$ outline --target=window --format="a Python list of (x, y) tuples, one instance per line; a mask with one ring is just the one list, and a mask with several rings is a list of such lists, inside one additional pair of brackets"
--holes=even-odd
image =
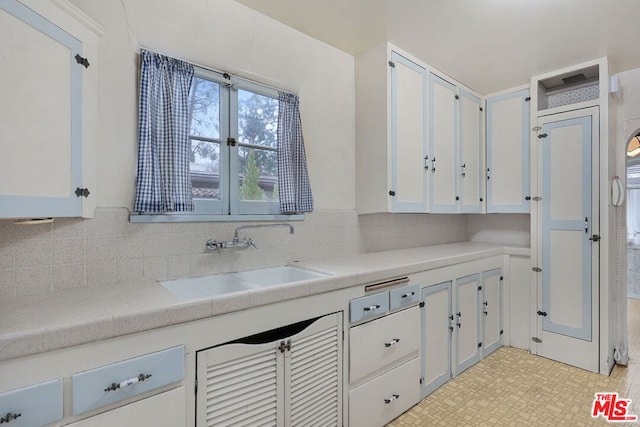
[(190, 157), (190, 169), (195, 210), (193, 214), (232, 214), (279, 214), (278, 191), (277, 127), (279, 102), (277, 90), (206, 70), (196, 68), (191, 86), (189, 103), (191, 152)]
[(308, 176), (298, 96), (228, 75), (195, 67), (191, 64), (142, 49), (141, 54), (138, 137), (139, 141), (134, 212), (130, 218), (132, 222), (154, 222), (265, 219), (284, 213), (289, 218), (313, 210), (313, 198)]

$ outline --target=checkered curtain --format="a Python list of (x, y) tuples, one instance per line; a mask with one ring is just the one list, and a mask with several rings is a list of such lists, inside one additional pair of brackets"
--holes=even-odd
[(189, 121), (189, 92), (194, 69), (191, 64), (151, 52), (142, 49), (139, 103), (139, 143), (135, 202), (134, 207), (135, 212), (157, 213), (187, 211), (193, 211), (192, 192), (189, 165), (190, 160)]
[(279, 92), (278, 139), (278, 184), (281, 213), (300, 213), (313, 211), (313, 199), (308, 175), (302, 127), (299, 109), (299, 97), (291, 93)]

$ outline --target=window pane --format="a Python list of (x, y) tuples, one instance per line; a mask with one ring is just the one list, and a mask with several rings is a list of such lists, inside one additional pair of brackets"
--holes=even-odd
[(253, 200), (278, 201), (277, 176), (277, 152), (268, 150), (254, 149), (243, 147), (239, 147), (238, 151), (239, 163), (239, 186), (240, 184), (239, 196), (240, 200)]
[(201, 136), (209, 138), (220, 138), (220, 84), (197, 77), (193, 77), (190, 93), (190, 105), (191, 121), (190, 134), (196, 136)]
[(278, 102), (279, 100), (240, 89), (238, 91), (238, 134), (240, 143), (260, 145), (277, 148), (277, 140)]
[(192, 194), (194, 198), (220, 199), (220, 193), (219, 189), (220, 179), (220, 147), (218, 143), (200, 141), (191, 139), (191, 152), (190, 169), (192, 185)]

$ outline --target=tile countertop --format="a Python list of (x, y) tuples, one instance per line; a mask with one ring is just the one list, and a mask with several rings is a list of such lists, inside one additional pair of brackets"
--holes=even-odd
[(527, 247), (485, 243), (464, 242), (398, 250), (361, 254), (344, 258), (300, 262), (293, 265), (333, 274), (329, 277), (246, 291), (188, 302), (181, 301), (155, 281), (123, 282), (109, 286), (81, 288), (59, 291), (53, 294), (13, 297), (0, 300), (0, 361), (158, 328), (268, 304), (326, 292), (497, 255), (506, 254), (528, 256), (531, 250)]

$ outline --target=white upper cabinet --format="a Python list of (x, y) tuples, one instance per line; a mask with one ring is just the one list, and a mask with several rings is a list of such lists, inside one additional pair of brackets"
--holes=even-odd
[(455, 85), (431, 73), (429, 88), (431, 93), (430, 104), (430, 151), (432, 155), (431, 160), (431, 211), (435, 213), (453, 213), (457, 212), (458, 187), (456, 130), (457, 120), (457, 90)]
[(484, 176), (483, 115), (481, 98), (451, 79), (441, 77), (440, 73), (388, 42), (358, 56), (355, 61), (356, 110), (356, 203), (359, 214), (382, 212), (443, 213), (470, 213), (484, 211)]
[(429, 80), (430, 101), (429, 140), (429, 151), (431, 156), (431, 213), (481, 213), (484, 205), (483, 187), (482, 126), (483, 114), (480, 97), (431, 72)]
[(487, 173), (486, 177), (487, 187), (487, 213), (529, 213), (530, 202), (526, 199), (529, 195), (529, 114), (530, 104), (529, 89), (523, 89), (489, 97), (486, 102), (487, 108)]
[(101, 31), (97, 25), (67, 1), (44, 2), (35, 0), (0, 0), (0, 55), (3, 59), (0, 83), (0, 197), (0, 218), (92, 216), (96, 203), (96, 150), (97, 88), (98, 70), (97, 57), (99, 36)]
[(428, 157), (426, 149), (426, 86), (427, 74), (424, 68), (392, 51), (391, 58), (391, 124), (391, 195), (392, 212), (426, 212), (427, 206), (427, 192), (425, 172), (428, 167)]
[(390, 45), (386, 43), (357, 57), (355, 62), (356, 108), (356, 200), (358, 213), (389, 212), (428, 212), (428, 186), (427, 121), (427, 69)]
[(482, 146), (482, 129), (483, 111), (480, 98), (461, 88), (459, 92), (459, 120), (460, 124), (459, 131), (459, 166), (460, 212), (465, 213), (481, 213), (484, 204), (483, 187), (484, 187)]

